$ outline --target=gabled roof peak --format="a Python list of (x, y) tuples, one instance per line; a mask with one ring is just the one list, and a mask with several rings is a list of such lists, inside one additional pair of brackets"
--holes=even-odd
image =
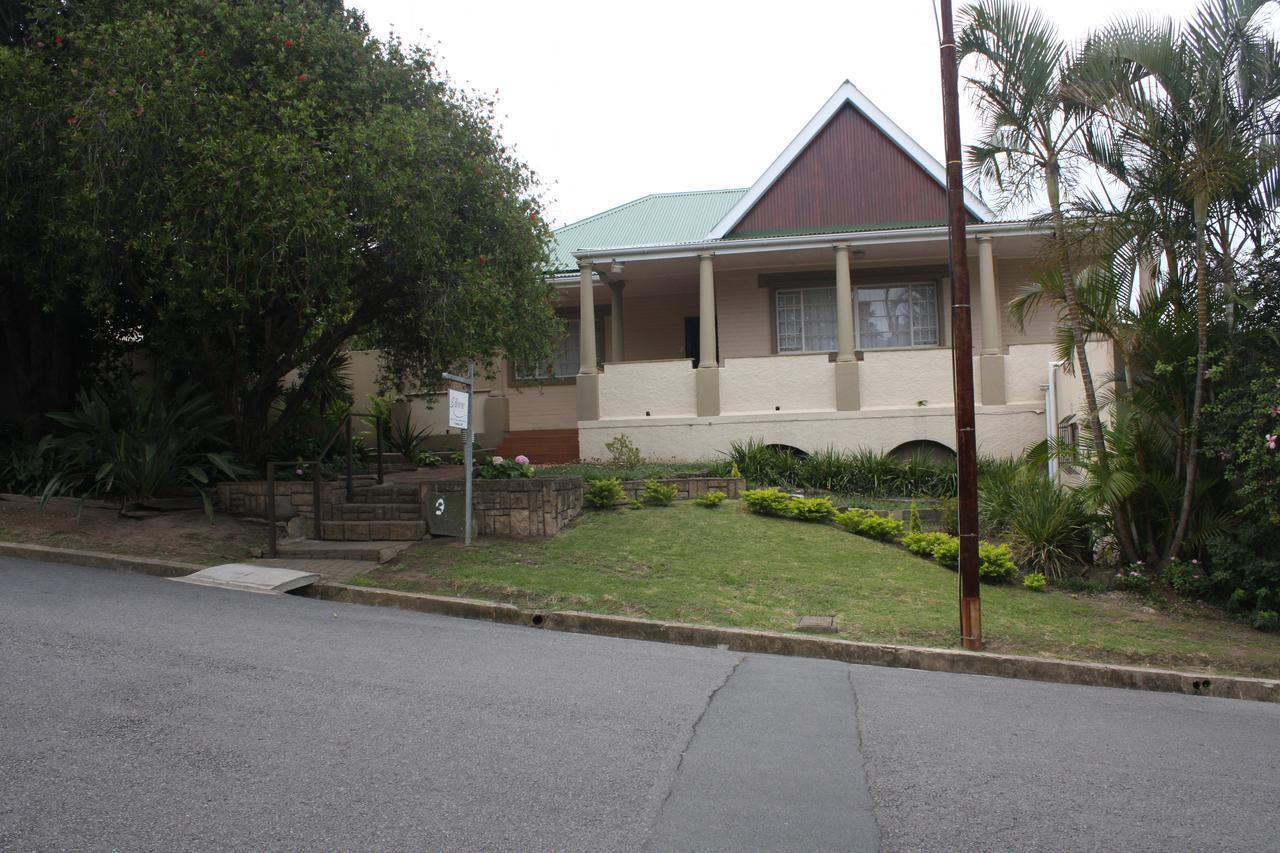
[[(708, 233), (705, 239), (714, 240), (722, 239), (734, 229), (814, 140), (841, 109), (848, 105), (856, 110), (945, 190), (946, 179), (944, 166), (896, 124), (847, 78), (769, 167)], [(978, 197), (965, 189), (965, 204), (970, 213), (980, 220), (991, 220), (995, 215)]]

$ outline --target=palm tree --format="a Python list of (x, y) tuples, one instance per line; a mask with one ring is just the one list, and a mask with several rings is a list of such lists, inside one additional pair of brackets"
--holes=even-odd
[[(1172, 203), (1188, 208), (1192, 218), (1197, 345), (1195, 382), (1189, 421), (1181, 501), (1174, 532), (1158, 563), (1165, 565), (1179, 554), (1196, 504), (1199, 457), (1199, 433), (1208, 367), (1210, 318), (1209, 225), (1211, 211), (1223, 215), (1244, 196), (1274, 210), (1277, 120), (1280, 116), (1280, 51), (1259, 22), (1259, 12), (1274, 0), (1205, 0), (1192, 22), (1179, 29), (1169, 20), (1136, 19), (1118, 22), (1090, 39), (1071, 70), (1065, 93), (1105, 122), (1121, 146), (1138, 153), (1170, 189)], [(1219, 235), (1224, 259), (1234, 251), (1228, 228)]]
[[(981, 182), (998, 188), (1004, 207), (1033, 200), (1043, 186), (1054, 232), (1053, 255), (1057, 276), (1063, 284), (1054, 294), (1061, 297), (1086, 400), (1090, 440), (1102, 472), (1110, 464), (1093, 375), (1086, 351), (1086, 328), (1079, 303), (1068, 245), (1065, 239), (1064, 184), (1071, 185), (1086, 126), (1084, 119), (1065, 110), (1061, 94), (1062, 79), (1071, 62), (1068, 51), (1050, 23), (1039, 12), (1010, 0), (984, 0), (961, 10), (962, 31), (958, 41), (959, 57), (978, 57), (978, 75), (966, 79), (983, 124), (981, 141), (968, 147), (970, 174)], [(1129, 536), (1121, 505), (1111, 506), (1116, 518), (1117, 537), (1127, 558), (1136, 560), (1136, 550)]]

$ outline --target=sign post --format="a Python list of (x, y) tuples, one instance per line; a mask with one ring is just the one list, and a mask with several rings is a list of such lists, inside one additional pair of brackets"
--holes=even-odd
[(443, 378), (466, 386), (466, 390), (449, 389), (448, 395), (449, 415), (448, 426), (463, 429), (463, 442), (465, 485), (464, 496), (465, 510), (464, 533), (464, 545), (471, 545), (473, 522), (472, 489), (474, 431), (473, 426), (473, 407), (475, 367), (472, 362), (468, 367), (467, 376), (460, 376), (446, 372), (442, 374)]

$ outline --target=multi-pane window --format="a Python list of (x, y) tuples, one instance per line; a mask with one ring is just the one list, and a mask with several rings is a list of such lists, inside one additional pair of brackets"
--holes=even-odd
[(860, 349), (872, 349), (939, 345), (939, 329), (936, 285), (929, 283), (874, 286), (861, 286), (856, 289), (859, 340), (858, 344)]
[[(855, 290), (860, 350), (939, 345), (939, 328), (936, 285), (931, 283), (859, 286)], [(778, 352), (829, 352), (837, 350), (837, 329), (835, 289), (815, 287), (795, 290), (779, 290), (776, 294), (776, 327)]]
[(807, 288), (799, 290), (782, 290), (777, 292), (776, 303), (778, 352), (828, 352), (836, 350), (837, 344), (835, 297), (835, 288)]
[(518, 367), (515, 372), (516, 378), (523, 380), (532, 380), (574, 377), (580, 370), (580, 339), (579, 335), (580, 323), (576, 320), (570, 320), (565, 323), (566, 335), (549, 359), (540, 369), (531, 369), (527, 367)]

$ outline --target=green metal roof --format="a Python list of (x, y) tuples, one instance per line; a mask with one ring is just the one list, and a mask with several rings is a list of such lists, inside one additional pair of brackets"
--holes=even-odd
[(553, 272), (577, 271), (578, 265), (572, 253), (577, 250), (675, 244), (702, 240), (708, 233), (745, 193), (746, 189), (651, 194), (579, 221), (561, 227), (554, 232)]

